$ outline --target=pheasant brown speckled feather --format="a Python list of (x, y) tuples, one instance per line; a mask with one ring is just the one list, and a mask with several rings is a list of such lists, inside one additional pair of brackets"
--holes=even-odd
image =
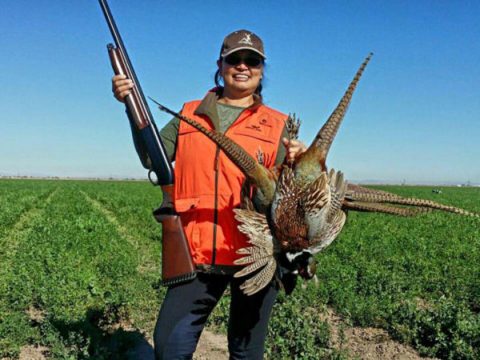
[[(371, 53), (364, 61), (358, 70), (339, 103), (319, 132), (308, 149), (296, 162), (295, 170), (300, 181), (310, 181), (319, 176), (319, 172), (323, 171), (327, 171), (326, 160), (329, 150), (336, 134), (341, 124), (349, 105), (357, 85), (365, 69), (373, 54)], [(305, 177), (307, 179), (301, 179)]]
[(294, 140), (298, 139), (299, 131), (301, 123), (300, 119), (295, 116), (297, 115), (293, 114), (290, 114), (287, 119), (285, 126), (290, 140)]
[[(431, 201), (403, 197), (389, 192), (371, 189), (357, 185), (347, 184), (342, 173), (333, 170), (327, 171), (326, 160), (331, 145), (344, 117), (358, 82), (372, 55), (371, 53), (361, 65), (339, 103), (306, 152), (300, 155), (295, 161), (274, 170), (267, 170), (262, 165), (262, 156), (253, 157), (222, 134), (206, 129), (195, 121), (173, 112), (160, 105), (161, 110), (168, 112), (196, 128), (217, 144), (245, 175), (250, 183), (256, 186), (256, 201), (252, 201), (248, 196), (250, 188), (247, 182), (242, 190), (242, 202), (245, 209), (235, 209), (235, 217), (239, 224), (239, 230), (247, 235), (249, 246), (238, 250), (240, 258), (234, 262), (246, 266), (234, 275), (237, 277), (248, 277), (241, 287), (244, 293), (250, 295), (259, 291), (271, 281), (277, 269), (277, 259), (279, 254), (307, 251), (314, 254), (329, 245), (338, 235), (344, 226), (347, 210), (385, 213), (403, 216), (409, 216), (434, 210), (447, 211), (463, 215), (479, 216), (465, 210)], [(299, 122), (294, 115), (289, 117), (286, 124), (290, 139), (297, 139)]]
[(168, 108), (151, 98), (149, 98), (158, 105), (159, 109), (168, 113), (174, 116), (192, 126), (217, 144), (225, 154), (245, 175), (253, 184), (257, 186), (262, 195), (262, 201), (265, 206), (272, 201), (275, 188), (275, 179), (274, 174), (256, 161), (251, 155), (225, 135), (214, 130), (207, 129), (196, 121), (187, 117)]
[[(236, 253), (244, 256), (233, 262), (237, 265), (247, 265), (240, 271), (234, 274), (235, 277), (241, 277), (251, 275), (240, 287), (246, 295), (251, 295), (259, 291), (267, 285), (272, 279), (277, 268), (275, 254), (279, 252), (278, 246), (276, 246), (276, 242), (272, 237), (265, 215), (252, 211), (241, 209), (235, 209), (235, 218), (240, 222), (239, 230), (249, 238), (250, 247), (239, 249)], [(258, 269), (262, 269), (259, 272), (255, 273)]]
[(350, 183), (348, 183), (347, 186), (346, 190), (347, 194), (362, 193), (378, 194), (382, 194), (392, 196), (399, 196), (397, 195), (386, 191), (368, 188), (358, 185)]
[[(354, 210), (369, 211), (384, 212), (406, 216), (416, 215), (423, 212), (428, 212), (434, 210), (439, 210), (467, 216), (479, 217), (479, 215), (456, 207), (444, 205), (430, 200), (411, 198), (407, 198), (394, 194), (382, 191), (349, 191), (345, 197), (344, 208)], [(416, 208), (403, 208), (385, 205), (377, 206), (383, 203), (407, 206), (412, 206)], [(394, 212), (398, 210), (398, 214)]]

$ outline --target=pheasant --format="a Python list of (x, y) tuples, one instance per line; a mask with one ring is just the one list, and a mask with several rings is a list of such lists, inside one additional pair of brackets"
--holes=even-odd
[[(392, 193), (367, 188), (357, 185), (347, 183), (342, 172), (327, 168), (326, 161), (329, 150), (346, 112), (354, 91), (362, 74), (373, 54), (369, 54), (360, 67), (337, 106), (305, 152), (294, 161), (285, 163), (279, 168), (267, 169), (262, 164), (262, 153), (257, 154), (257, 160), (224, 135), (213, 130), (209, 130), (192, 120), (165, 107), (157, 102), (160, 110), (165, 111), (196, 128), (216, 143), (235, 165), (245, 174), (247, 180), (246, 189), (249, 184), (255, 186), (256, 190), (254, 202), (248, 195), (243, 196), (242, 207), (234, 210), (239, 230), (248, 237), (249, 246), (238, 250), (240, 257), (234, 264), (245, 265), (234, 277), (248, 277), (241, 286), (242, 291), (248, 295), (254, 294), (262, 289), (276, 277), (281, 263), (295, 264), (292, 270), (308, 280), (315, 275), (315, 259), (312, 257), (333, 242), (343, 228), (348, 210), (384, 213), (403, 216), (411, 216), (435, 210), (445, 211), (468, 216), (480, 217), (479, 215), (456, 207), (443, 205), (434, 201), (403, 197)], [(286, 123), (290, 138), (297, 138), (300, 122), (294, 115), (289, 117)]]

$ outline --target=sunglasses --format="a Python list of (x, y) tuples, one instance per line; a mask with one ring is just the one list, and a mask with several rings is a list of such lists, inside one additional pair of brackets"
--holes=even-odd
[(225, 63), (232, 66), (236, 66), (242, 63), (250, 67), (256, 67), (263, 63), (263, 59), (258, 56), (253, 55), (241, 56), (238, 54), (233, 54), (228, 55), (224, 59)]

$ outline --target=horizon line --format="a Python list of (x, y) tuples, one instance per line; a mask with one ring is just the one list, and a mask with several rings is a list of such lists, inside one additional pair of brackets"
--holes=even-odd
[[(46, 176), (26, 175), (8, 175), (0, 174), (0, 179), (13, 179), (11, 180), (20, 179), (43, 180), (72, 180), (87, 181), (91, 180), (104, 181), (142, 181), (149, 182), (148, 177), (122, 176), (62, 176), (50, 175)], [(393, 185), (416, 186), (439, 186), (462, 187), (480, 187), (480, 183), (466, 181), (468, 182), (448, 181), (411, 181), (401, 180), (403, 181), (370, 179), (366, 180), (350, 180), (351, 183), (367, 185)]]

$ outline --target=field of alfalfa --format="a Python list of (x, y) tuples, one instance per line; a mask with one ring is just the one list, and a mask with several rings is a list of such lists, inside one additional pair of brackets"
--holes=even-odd
[[(164, 291), (159, 284), (160, 252), (160, 230), (150, 211), (160, 203), (160, 191), (145, 182), (0, 180), (0, 358), (16, 358), (27, 345), (40, 347), (49, 359), (106, 359), (127, 357), (129, 349), (150, 336)], [(271, 359), (345, 359), (348, 354), (332, 346), (331, 329), (321, 316), (327, 308), (332, 309), (350, 325), (383, 328), (397, 341), (412, 345), (421, 355), (449, 359), (480, 359), (480, 220), (441, 213), (426, 214), (414, 219), (372, 214), (350, 213), (347, 224), (339, 238), (318, 257), (318, 286), (312, 282), (300, 284), (291, 296), (279, 295), (269, 329), (267, 357)], [(422, 197), (480, 212), (480, 188), (442, 188), (442, 194), (433, 194), (428, 187), (390, 187), (381, 188), (404, 195)], [(212, 315), (208, 326), (224, 332), (229, 299), (227, 294)]]

